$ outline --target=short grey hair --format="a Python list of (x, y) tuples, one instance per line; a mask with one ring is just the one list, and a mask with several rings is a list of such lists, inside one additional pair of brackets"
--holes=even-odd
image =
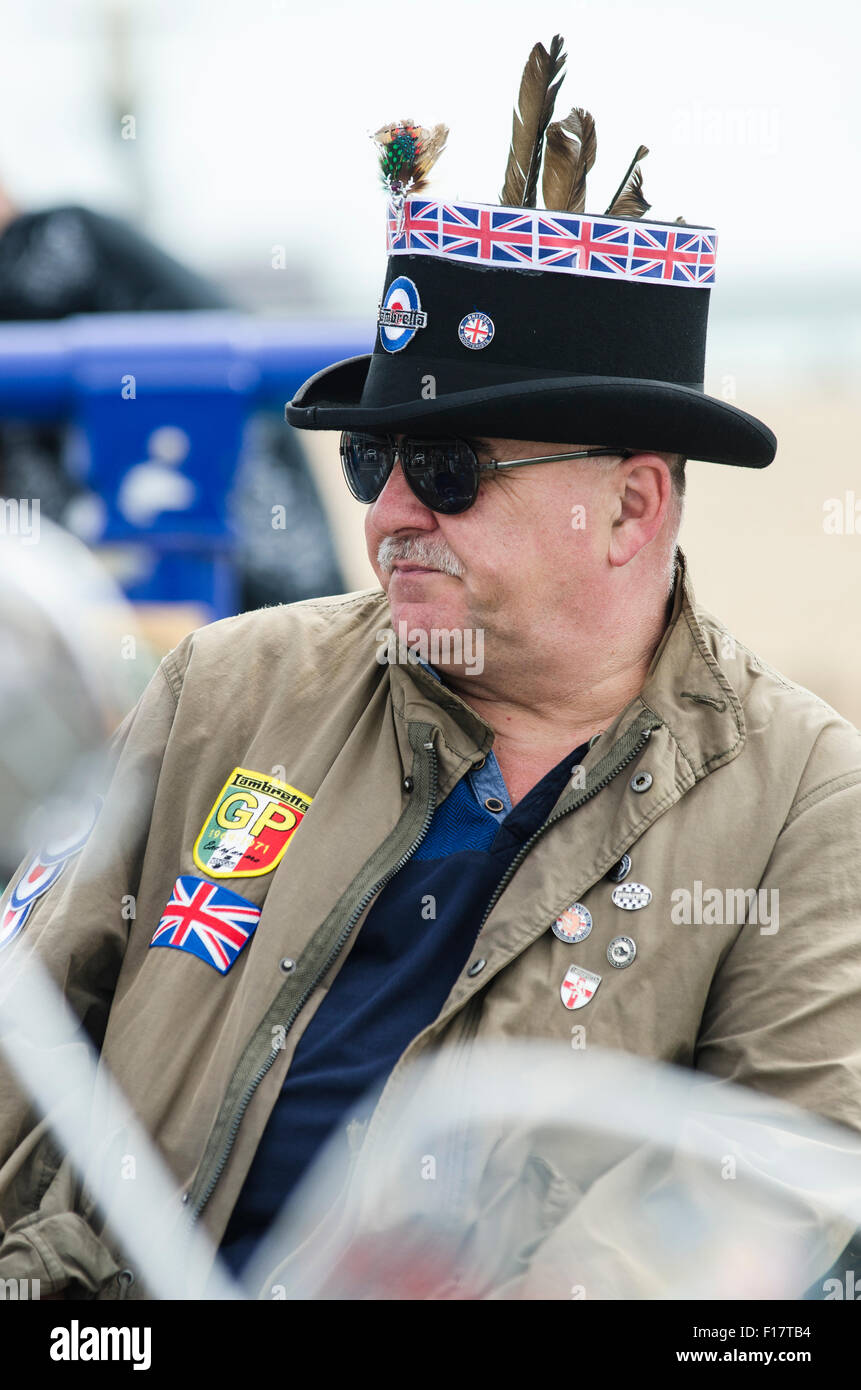
[(687, 460), (683, 454), (664, 454), (660, 455), (667, 461), (672, 480), (674, 492), (679, 503), (684, 499), (686, 487), (686, 478), (685, 467)]
[[(681, 510), (685, 495), (686, 483), (685, 465), (688, 459), (682, 454), (643, 449), (635, 452), (650, 453), (655, 453), (664, 460), (668, 467), (671, 477), (673, 494), (677, 507)], [(601, 464), (605, 464), (608, 470), (614, 468), (620, 456), (614, 454), (611, 458), (593, 460)]]

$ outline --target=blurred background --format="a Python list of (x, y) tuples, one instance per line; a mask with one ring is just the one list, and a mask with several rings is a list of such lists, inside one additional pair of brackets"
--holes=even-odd
[(861, 280), (858, 258), (859, 11), (846, 0), (810, 7), (781, 0), (725, 0), (721, 7), (621, 0), (496, 5), (440, 0), (432, 6), (297, 0), (0, 0), (0, 526), (26, 536), (36, 508), (85, 542), (108, 567), (134, 605), (153, 661), (191, 627), (233, 611), (373, 584), (362, 541), (361, 509), (341, 481), (336, 436), (288, 429), (282, 406), (308, 374), (338, 358), (370, 350), (385, 267), (384, 204), (369, 134), (391, 119), (444, 120), (452, 130), (431, 187), (447, 196), (497, 202), (520, 72), (532, 43), (563, 33), (570, 60), (559, 103), (586, 105), (597, 119), (598, 151), (587, 208), (604, 208), (640, 141), (650, 147), (643, 183), (653, 218), (714, 224), (720, 240), (705, 389), (765, 419), (780, 440), (776, 462), (761, 473), (690, 461), (683, 542), (698, 599), (766, 660), (861, 724), (861, 475), (859, 471)]

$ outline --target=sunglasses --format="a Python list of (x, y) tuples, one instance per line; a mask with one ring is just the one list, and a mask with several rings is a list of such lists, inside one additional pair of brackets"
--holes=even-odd
[(393, 469), (396, 458), (400, 458), (405, 479), (413, 492), (425, 506), (436, 512), (453, 515), (466, 510), (476, 502), (482, 473), (548, 462), (600, 456), (632, 457), (635, 450), (602, 447), (537, 457), (500, 461), (479, 462), (474, 448), (468, 440), (455, 438), (405, 439), (399, 443), (393, 437), (346, 431), (341, 434), (340, 453), (345, 479), (353, 496), (363, 503), (373, 503), (380, 495)]

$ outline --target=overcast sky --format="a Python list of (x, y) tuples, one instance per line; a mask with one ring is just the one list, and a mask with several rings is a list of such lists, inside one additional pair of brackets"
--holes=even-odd
[[(227, 262), (269, 266), (274, 245), (324, 280), (334, 305), (361, 312), (377, 302), (384, 266), (384, 198), (377, 184), (370, 132), (391, 119), (444, 120), (452, 130), (432, 188), (444, 196), (498, 202), (520, 72), (532, 43), (563, 33), (570, 59), (557, 110), (585, 104), (597, 120), (598, 157), (589, 182), (587, 210), (603, 211), (640, 141), (650, 147), (643, 178), (654, 218), (713, 224), (719, 232), (718, 287), (797, 275), (800, 282), (848, 277), (858, 286), (859, 6), (844, 0), (809, 5), (798, 0), (684, 0), (582, 0), (578, 3), (453, 0), (393, 5), (382, 0), (127, 0), (0, 0), (0, 179), (27, 205), (74, 199), (136, 215), (165, 245), (204, 268), (216, 270)], [(111, 42), (111, 14), (126, 14), (126, 44)], [(120, 139), (121, 114), (135, 116), (135, 140)]]

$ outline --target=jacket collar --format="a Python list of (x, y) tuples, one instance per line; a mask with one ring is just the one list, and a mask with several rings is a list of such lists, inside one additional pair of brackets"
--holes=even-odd
[[(746, 735), (742, 705), (712, 649), (698, 615), (696, 601), (684, 553), (678, 548), (670, 618), (640, 691), (597, 740), (596, 754), (603, 755), (612, 741), (621, 735), (644, 709), (653, 711), (665, 724), (696, 781), (739, 754)], [(452, 772), (480, 759), (492, 746), (493, 730), (467, 703), (426, 670), (412, 655), (407, 662), (389, 665), (393, 706), (406, 725), (413, 721), (429, 722), (439, 727)], [(405, 726), (399, 733), (405, 767), (412, 759)]]
[(666, 630), (656, 650), (638, 700), (662, 719), (697, 779), (738, 755), (745, 740), (745, 724), (741, 703), (709, 642), (700, 619), (684, 553), (678, 548), (672, 613)]

